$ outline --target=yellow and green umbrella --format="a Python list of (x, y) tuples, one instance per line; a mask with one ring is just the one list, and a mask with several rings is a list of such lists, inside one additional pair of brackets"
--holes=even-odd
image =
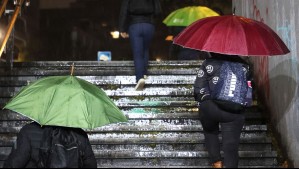
[(53, 76), (40, 79), (33, 83), (23, 88), (4, 108), (21, 114), (37, 122), (41, 125), (49, 125), (90, 129), (103, 126), (112, 123), (123, 122), (127, 122), (127, 119), (123, 113), (107, 95), (103, 90), (92, 84), (82, 79), (72, 76)]
[(190, 7), (186, 7), (178, 9), (170, 13), (163, 21), (164, 24), (168, 26), (188, 26), (194, 22), (200, 19), (212, 16), (219, 16), (219, 14), (211, 9), (207, 7), (203, 6), (188, 6)]

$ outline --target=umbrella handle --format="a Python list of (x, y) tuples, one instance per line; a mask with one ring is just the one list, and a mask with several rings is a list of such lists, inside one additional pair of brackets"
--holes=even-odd
[(73, 76), (74, 68), (74, 64), (73, 62), (71, 69), (71, 76)]

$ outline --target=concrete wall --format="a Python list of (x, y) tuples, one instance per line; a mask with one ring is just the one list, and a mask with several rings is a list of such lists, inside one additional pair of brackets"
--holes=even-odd
[(259, 87), (259, 91), (262, 97), (269, 109), (273, 124), (280, 135), (283, 146), (284, 146), (289, 157), (293, 161), (295, 168), (299, 167), (299, 98), (298, 84), (299, 80), (298, 60), (299, 38), (299, 19), (299, 0), (233, 0), (233, 7), (236, 7), (236, 15), (239, 15), (254, 19), (263, 22), (272, 28), (283, 40), (291, 51), (289, 55), (266, 57), (253, 57), (253, 61), (255, 65), (255, 78)]

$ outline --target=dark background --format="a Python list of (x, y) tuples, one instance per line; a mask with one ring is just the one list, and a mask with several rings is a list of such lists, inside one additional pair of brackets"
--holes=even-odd
[[(118, 29), (118, 22), (121, 0), (31, 0), (28, 7), (22, 7), (22, 11), (15, 25), (14, 38), (15, 51), (14, 57), (16, 61), (59, 61), (78, 60), (87, 61), (97, 60), (97, 51), (112, 51), (112, 60), (132, 60), (130, 45), (128, 39), (113, 39), (110, 32)], [(195, 5), (208, 6), (216, 11), (219, 9), (225, 14), (232, 14), (232, 4), (231, 0), (160, 0), (163, 12), (161, 17), (156, 20), (156, 33), (151, 48), (151, 60), (155, 60), (158, 58), (162, 60), (175, 60), (177, 59), (169, 54), (169, 48), (173, 41), (166, 41), (165, 39), (169, 34), (169, 28), (161, 22), (166, 16), (176, 9), (188, 6)], [(9, 15), (7, 12), (1, 19), (1, 31), (5, 30), (9, 21)], [(77, 32), (77, 43), (72, 39), (72, 32), (75, 28)], [(8, 51), (2, 55), (3, 60), (6, 56)], [(12, 9), (15, 7), (10, 5)], [(76, 48), (71, 46), (76, 45)]]

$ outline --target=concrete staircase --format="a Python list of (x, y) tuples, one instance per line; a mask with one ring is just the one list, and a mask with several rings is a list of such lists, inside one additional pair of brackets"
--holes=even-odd
[[(110, 62), (76, 61), (74, 75), (93, 83), (104, 90), (126, 115), (129, 119), (129, 123), (121, 124), (113, 124), (92, 130), (88, 132), (98, 163), (98, 168), (209, 168), (208, 155), (204, 147), (204, 138), (201, 124), (198, 118), (199, 112), (193, 97), (193, 84), (201, 61), (178, 61), (150, 62), (148, 79), (147, 79), (144, 91), (134, 91), (135, 84), (134, 67), (132, 61), (114, 61)], [(266, 121), (257, 105), (245, 111), (247, 120), (242, 133), (239, 153), (240, 157), (239, 168), (273, 168), (278, 166), (278, 154), (273, 145), (271, 133), (268, 129)], [(72, 62), (25, 62), (23, 63), (15, 63), (12, 70), (6, 69), (4, 63), (0, 63), (0, 104), (1, 108), (24, 86), (42, 77), (58, 75), (69, 75)], [(16, 135), (20, 129), (29, 119), (10, 111), (1, 109), (0, 115), (0, 166), (2, 166), (16, 140)]]

